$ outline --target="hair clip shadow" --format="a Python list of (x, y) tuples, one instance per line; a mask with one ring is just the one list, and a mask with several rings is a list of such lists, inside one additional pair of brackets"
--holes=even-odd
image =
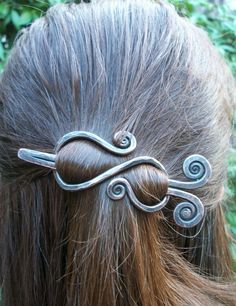
[[(140, 202), (136, 196), (129, 181), (124, 178), (113, 178), (107, 186), (107, 194), (111, 200), (120, 200), (127, 194), (132, 204), (137, 208), (145, 212), (152, 213), (160, 210), (166, 205), (171, 197), (178, 197), (186, 200), (177, 204), (173, 212), (175, 223), (182, 227), (189, 228), (198, 224), (202, 219), (204, 215), (204, 206), (199, 198), (195, 195), (182, 189), (189, 190), (199, 188), (206, 184), (211, 176), (212, 171), (211, 166), (205, 157), (195, 154), (186, 158), (183, 164), (183, 171), (185, 176), (192, 181), (181, 181), (168, 179), (168, 190), (166, 196), (159, 202), (151, 206), (146, 205)], [(55, 178), (61, 188), (68, 191), (81, 191), (92, 187), (132, 167), (145, 164), (151, 165), (164, 172), (168, 175), (164, 166), (154, 158), (147, 156), (142, 156), (136, 157), (121, 164), (113, 167), (100, 174), (94, 178), (79, 184), (68, 184), (63, 181), (56, 169), (55, 161), (57, 152), (67, 143), (73, 140), (80, 139), (87, 139), (99, 145), (106, 150), (111, 153), (122, 156), (133, 152), (136, 146), (136, 139), (130, 132), (119, 132), (114, 135), (113, 143), (117, 145), (112, 145), (93, 133), (82, 131), (76, 131), (64, 135), (59, 141), (55, 149), (55, 154), (46, 153), (38, 151), (23, 148), (18, 151), (18, 157), (23, 160), (35, 164), (53, 169)]]

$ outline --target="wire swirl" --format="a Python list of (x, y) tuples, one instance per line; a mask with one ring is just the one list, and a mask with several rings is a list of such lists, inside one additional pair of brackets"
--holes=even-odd
[(110, 199), (114, 200), (118, 200), (123, 199), (126, 193), (126, 188), (127, 188), (125, 183), (120, 179), (116, 180), (114, 178), (109, 184), (107, 188), (107, 193), (110, 198)]
[(174, 219), (177, 225), (188, 228), (188, 227), (192, 227), (196, 225), (200, 222), (201, 218), (201, 213), (200, 215), (199, 210), (193, 203), (187, 202), (180, 202), (175, 208), (173, 213)]
[(209, 162), (204, 156), (198, 154), (194, 154), (189, 156), (184, 160), (183, 167), (183, 171), (186, 177), (192, 180), (187, 182), (179, 181), (171, 179), (170, 178), (169, 182), (172, 187), (188, 189), (195, 189), (203, 186), (207, 183), (211, 176), (212, 172), (211, 166)]
[(196, 155), (196, 154), (186, 158), (183, 164), (183, 169), (185, 176), (191, 179), (201, 179), (206, 176), (206, 175), (209, 171), (210, 166), (208, 161), (200, 155)]
[(178, 225), (185, 228), (190, 228), (196, 226), (202, 219), (204, 215), (204, 206), (199, 198), (191, 193), (185, 191), (172, 188), (168, 188), (167, 194), (171, 196), (178, 197), (188, 200), (177, 204), (173, 212), (173, 217), (177, 225)]
[(130, 133), (126, 131), (120, 131), (116, 133), (115, 134), (113, 138), (113, 142), (115, 146), (109, 143), (100, 137), (92, 133), (85, 131), (75, 131), (67, 134), (62, 137), (58, 142), (55, 149), (55, 153), (57, 153), (64, 145), (73, 140), (81, 139), (85, 139), (93, 142), (100, 146), (106, 150), (111, 153), (116, 154), (121, 156), (129, 154), (135, 150), (137, 144), (135, 136)]
[(136, 141), (133, 135), (130, 133), (126, 131), (119, 131), (114, 135), (113, 140), (113, 144), (120, 148), (125, 149), (131, 147), (133, 147), (136, 142)]
[[(179, 226), (187, 228), (197, 225), (202, 219), (204, 215), (204, 207), (200, 199), (192, 193), (187, 192), (181, 189), (195, 189), (201, 187), (207, 183), (212, 173), (211, 165), (206, 158), (198, 154), (193, 154), (185, 159), (183, 166), (184, 175), (192, 181), (180, 181), (168, 178), (168, 189), (165, 197), (159, 202), (151, 206), (146, 205), (138, 200), (128, 180), (124, 178), (113, 178), (107, 186), (107, 195), (113, 200), (120, 200), (127, 194), (132, 204), (139, 209), (146, 212), (155, 212), (163, 208), (169, 200), (170, 196), (179, 197), (187, 200), (177, 204), (173, 212), (173, 216), (175, 221)], [(23, 160), (34, 164), (52, 169), (57, 182), (62, 189), (69, 191), (78, 191), (90, 188), (132, 167), (145, 164), (151, 165), (164, 172), (168, 175), (164, 166), (157, 160), (148, 156), (139, 156), (124, 162), (109, 169), (95, 177), (89, 180), (79, 184), (68, 184), (62, 180), (56, 168), (56, 155), (61, 148), (67, 143), (73, 140), (80, 139), (84, 139), (89, 140), (99, 145), (110, 153), (124, 156), (134, 151), (136, 147), (136, 140), (133, 134), (126, 131), (120, 131), (115, 134), (113, 138), (113, 145), (109, 143), (100, 137), (90, 132), (82, 131), (74, 131), (63, 136), (58, 142), (55, 148), (55, 154), (48, 153), (22, 148), (18, 152), (18, 157)]]
[(143, 211), (152, 213), (153, 212), (159, 211), (161, 209), (166, 205), (169, 200), (169, 196), (168, 195), (163, 198), (165, 199), (163, 199), (157, 203), (151, 206), (146, 205), (139, 201), (134, 192), (128, 180), (124, 178), (115, 178), (108, 184), (107, 191), (108, 196), (113, 200), (119, 200), (121, 199), (125, 196), (126, 192), (132, 204), (137, 208)]

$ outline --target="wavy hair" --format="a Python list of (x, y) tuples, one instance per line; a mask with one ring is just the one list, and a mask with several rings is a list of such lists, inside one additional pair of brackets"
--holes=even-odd
[[(46, 14), (18, 35), (0, 82), (0, 132), (1, 276), (4, 306), (40, 306), (44, 305), (57, 306), (100, 306), (137, 305), (141, 306), (172, 305), (236, 305), (235, 287), (232, 281), (231, 261), (222, 207), (223, 186), (226, 180), (226, 156), (230, 143), (233, 107), (235, 103), (235, 90), (233, 78), (226, 64), (210, 42), (205, 32), (178, 15), (172, 6), (162, 1), (137, 0), (115, 1), (108, 0), (89, 3), (57, 5), (49, 9)], [(24, 162), (17, 157), (18, 150), (23, 147), (52, 153), (59, 138), (74, 130), (85, 130), (96, 134), (110, 142), (116, 131), (128, 131), (135, 135), (138, 144), (136, 150), (127, 158), (143, 155), (154, 157), (164, 165), (170, 177), (184, 181), (182, 166), (185, 157), (195, 153), (204, 155), (211, 162), (213, 174), (208, 184), (192, 192), (202, 200), (206, 211), (203, 223), (190, 229), (184, 229), (177, 226), (173, 220), (172, 211), (179, 199), (171, 199), (163, 210), (150, 214), (139, 211), (130, 204), (128, 196), (117, 202), (110, 200), (106, 193), (107, 180), (93, 188), (79, 192), (63, 191), (56, 183), (51, 170)], [(67, 144), (58, 153), (56, 163), (58, 171), (66, 182), (82, 182), (128, 159), (114, 156), (87, 140), (77, 140)], [(142, 165), (122, 173), (123, 177), (129, 180), (138, 198), (149, 205), (166, 194), (168, 182), (166, 175), (149, 165)]]

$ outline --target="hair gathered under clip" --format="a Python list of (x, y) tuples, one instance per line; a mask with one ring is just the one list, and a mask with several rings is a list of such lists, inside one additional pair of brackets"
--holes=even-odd
[[(168, 202), (171, 196), (178, 197), (186, 200), (177, 204), (173, 212), (174, 219), (177, 225), (185, 228), (189, 228), (198, 224), (202, 219), (204, 215), (204, 206), (199, 198), (195, 195), (182, 189), (192, 190), (203, 186), (207, 183), (211, 176), (212, 172), (211, 166), (207, 159), (201, 155), (195, 154), (185, 158), (183, 165), (183, 171), (185, 175), (190, 181), (184, 182), (172, 179), (168, 179), (168, 188), (165, 197), (160, 201), (152, 206), (146, 205), (138, 200), (129, 181), (124, 178), (113, 178), (109, 183), (107, 187), (107, 194), (110, 199), (115, 200), (121, 200), (126, 194), (129, 198), (131, 203), (140, 210), (150, 213), (161, 210)], [(159, 161), (152, 157), (146, 156), (139, 156), (131, 159), (111, 168), (91, 179), (82, 183), (76, 184), (67, 184), (60, 176), (56, 168), (56, 156), (60, 149), (69, 142), (80, 139), (85, 139), (93, 142), (112, 154), (123, 156), (127, 155), (134, 151), (136, 147), (136, 138), (131, 133), (120, 131), (114, 135), (113, 141), (113, 145), (109, 143), (100, 137), (92, 133), (84, 131), (74, 131), (63, 136), (58, 142), (55, 148), (55, 154), (46, 153), (38, 151), (22, 148), (18, 152), (18, 157), (27, 162), (53, 169), (55, 179), (61, 188), (68, 191), (81, 191), (92, 187), (106, 180), (135, 166), (147, 164), (152, 166), (164, 172), (168, 176), (166, 169)]]

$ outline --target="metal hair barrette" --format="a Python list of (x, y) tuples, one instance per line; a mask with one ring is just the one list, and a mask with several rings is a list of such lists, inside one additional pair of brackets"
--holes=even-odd
[[(123, 178), (113, 178), (109, 183), (107, 187), (107, 194), (110, 199), (115, 200), (120, 200), (127, 194), (132, 204), (139, 209), (149, 213), (161, 210), (168, 202), (171, 196), (184, 199), (185, 201), (176, 204), (173, 214), (174, 219), (177, 225), (185, 228), (189, 228), (198, 224), (202, 219), (204, 215), (204, 206), (199, 198), (193, 194), (183, 190), (184, 189), (189, 190), (199, 188), (206, 184), (211, 176), (212, 171), (211, 166), (206, 158), (198, 154), (194, 154), (185, 159), (183, 165), (183, 171), (185, 175), (190, 181), (181, 181), (168, 179), (168, 190), (165, 197), (159, 202), (151, 206), (146, 205), (138, 200), (134, 192), (131, 185), (127, 179)], [(151, 165), (164, 172), (168, 175), (164, 166), (157, 159), (147, 156), (142, 156), (136, 157), (111, 168), (92, 179), (79, 184), (68, 184), (64, 182), (57, 171), (55, 162), (57, 154), (61, 148), (69, 142), (79, 139), (85, 139), (93, 142), (109, 152), (120, 156), (124, 156), (134, 151), (136, 147), (136, 139), (130, 132), (119, 132), (114, 135), (113, 143), (116, 145), (110, 144), (98, 136), (92, 133), (84, 131), (74, 131), (63, 136), (58, 142), (55, 149), (55, 154), (46, 153), (38, 151), (22, 148), (18, 152), (18, 157), (23, 160), (34, 164), (53, 169), (54, 175), (57, 182), (62, 189), (69, 191), (81, 191), (92, 187), (132, 167), (145, 164)]]

